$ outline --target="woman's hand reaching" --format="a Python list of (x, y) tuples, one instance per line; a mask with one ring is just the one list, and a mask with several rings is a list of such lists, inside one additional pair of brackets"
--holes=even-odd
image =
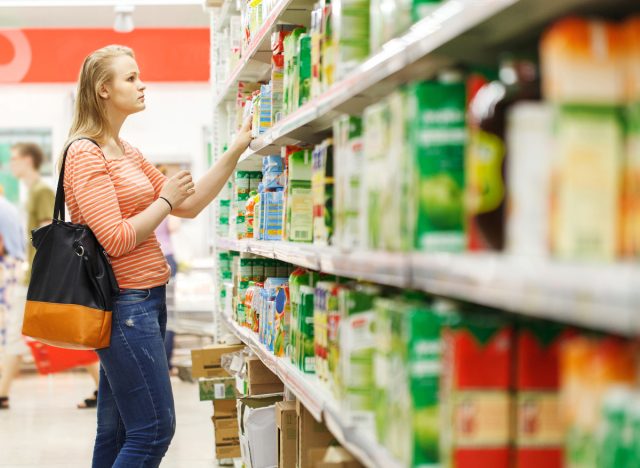
[(243, 153), (249, 146), (252, 139), (252, 115), (246, 118), (235, 139), (230, 148), (239, 155)]

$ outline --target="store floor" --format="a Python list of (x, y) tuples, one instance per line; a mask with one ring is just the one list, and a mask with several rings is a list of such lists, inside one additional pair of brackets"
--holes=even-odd
[[(79, 410), (74, 406), (91, 392), (90, 378), (85, 373), (66, 373), (44, 377), (29, 375), (17, 379), (12, 390), (11, 409), (7, 411), (0, 411), (0, 468), (38, 467), (43, 468), (89, 468), (90, 464), (96, 424), (96, 410)], [(197, 386), (172, 377), (176, 406), (177, 430), (171, 446), (161, 466), (163, 468), (209, 468), (217, 466), (214, 457), (213, 433), (211, 420), (212, 410), (210, 402), (199, 402)]]

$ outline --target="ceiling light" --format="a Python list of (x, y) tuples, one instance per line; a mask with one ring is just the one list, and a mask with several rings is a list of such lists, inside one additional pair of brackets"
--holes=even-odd
[(117, 5), (114, 10), (116, 15), (115, 17), (114, 28), (115, 32), (124, 33), (128, 33), (134, 30), (134, 23), (132, 14), (134, 10), (134, 7), (129, 5)]

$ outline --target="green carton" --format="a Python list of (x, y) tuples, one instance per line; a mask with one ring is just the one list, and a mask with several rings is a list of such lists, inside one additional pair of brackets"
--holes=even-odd
[(463, 81), (454, 73), (444, 79), (415, 83), (409, 86), (410, 145), (414, 152), (416, 199), (417, 210), (415, 246), (418, 250), (455, 252), (463, 250), (465, 242), (463, 221), (464, 217), (463, 200), (465, 183), (464, 168), (464, 155), (466, 138), (465, 115), (465, 87)]
[(235, 377), (225, 377), (221, 378), (202, 378), (198, 380), (200, 401), (232, 399), (236, 398), (235, 381)]

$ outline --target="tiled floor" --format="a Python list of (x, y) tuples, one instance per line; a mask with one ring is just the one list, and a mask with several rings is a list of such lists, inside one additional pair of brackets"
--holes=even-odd
[[(95, 434), (96, 416), (95, 410), (78, 410), (74, 406), (92, 391), (90, 379), (85, 373), (67, 373), (45, 377), (29, 375), (16, 380), (11, 394), (11, 410), (0, 412), (0, 468), (22, 468), (27, 467), (50, 468), (90, 468), (93, 442)], [(211, 420), (212, 410), (210, 402), (199, 402), (197, 386), (173, 378), (177, 418), (177, 430), (171, 446), (161, 466), (165, 468), (209, 468), (217, 466), (214, 458), (213, 433)]]

